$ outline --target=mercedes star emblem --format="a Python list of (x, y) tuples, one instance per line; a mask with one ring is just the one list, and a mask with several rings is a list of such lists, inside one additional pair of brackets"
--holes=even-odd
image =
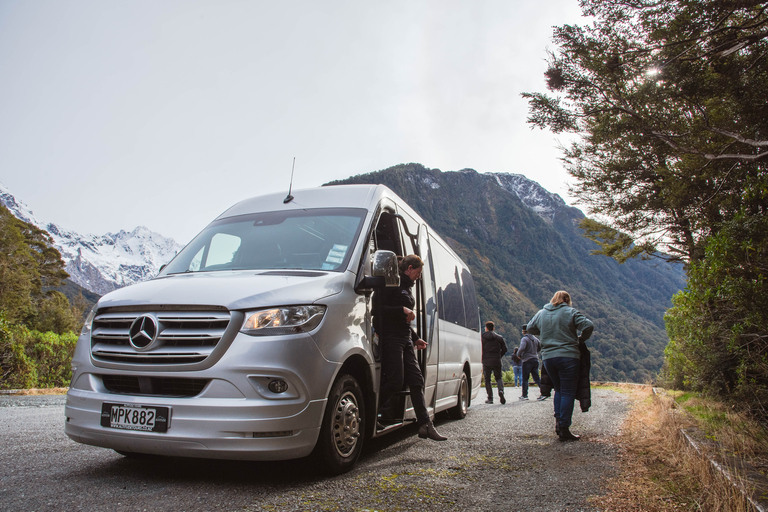
[(142, 315), (135, 319), (131, 325), (129, 333), (131, 345), (137, 349), (143, 349), (150, 345), (156, 338), (159, 330), (157, 321), (153, 316), (147, 315)]

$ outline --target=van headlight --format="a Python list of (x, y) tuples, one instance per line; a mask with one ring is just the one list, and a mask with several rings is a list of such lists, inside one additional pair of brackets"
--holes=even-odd
[(84, 322), (83, 326), (81, 330), (81, 334), (87, 334), (91, 331), (92, 325), (96, 312), (96, 307), (94, 306), (89, 313), (86, 318)]
[(264, 336), (293, 334), (309, 332), (316, 328), (321, 322), (326, 310), (326, 306), (312, 305), (284, 307), (261, 310), (247, 314), (246, 319), (240, 331), (245, 334), (256, 336)]

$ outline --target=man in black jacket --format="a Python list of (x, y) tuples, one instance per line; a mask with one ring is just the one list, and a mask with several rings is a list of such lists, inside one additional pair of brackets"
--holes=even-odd
[(427, 438), (437, 441), (443, 441), (447, 439), (436, 430), (430, 417), (424, 398), (424, 379), (413, 349), (424, 350), (428, 344), (411, 328), (411, 323), (416, 318), (415, 307), (416, 302), (411, 290), (416, 280), (420, 279), (424, 263), (418, 255), (410, 255), (399, 259), (400, 286), (381, 289), (373, 294), (373, 320), (374, 328), (379, 337), (382, 352), (381, 361), (380, 412), (387, 411), (392, 406), (391, 402), (403, 388), (404, 384), (408, 385), (412, 404), (420, 427), (418, 433), (418, 438)]
[(508, 348), (502, 336), (494, 331), (496, 325), (491, 320), (485, 323), (485, 332), (481, 335), (482, 347), (482, 356), (483, 372), (485, 376), (485, 384), (488, 398), (485, 403), (493, 404), (493, 397), (491, 381), (492, 373), (496, 380), (500, 403), (505, 405), (504, 388), (501, 369), (501, 358), (507, 353)]

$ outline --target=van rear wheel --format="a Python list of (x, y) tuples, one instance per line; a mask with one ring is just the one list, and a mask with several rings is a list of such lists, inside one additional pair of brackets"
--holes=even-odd
[(449, 416), (454, 419), (462, 419), (466, 416), (469, 404), (469, 388), (468, 379), (466, 373), (462, 373), (462, 377), (459, 388), (456, 406), (448, 410)]
[(364, 425), (365, 410), (363, 394), (358, 382), (354, 377), (348, 374), (343, 374), (337, 378), (330, 392), (319, 436), (313, 455), (316, 459), (329, 473), (340, 474), (350, 470), (355, 464), (362, 450), (365, 430)]

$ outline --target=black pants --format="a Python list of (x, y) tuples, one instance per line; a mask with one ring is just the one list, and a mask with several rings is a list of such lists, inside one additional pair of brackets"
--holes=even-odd
[(392, 397), (403, 389), (404, 383), (409, 386), (411, 400), (420, 426), (430, 421), (424, 397), (424, 379), (414, 352), (414, 348), (409, 335), (385, 335), (380, 338), (381, 348), (382, 378), (380, 392), (380, 404), (384, 405)]
[(496, 381), (499, 395), (504, 395), (504, 386), (502, 377), (501, 364), (492, 366), (483, 365), (483, 371), (485, 378), (485, 383), (488, 399), (493, 400), (492, 386), (491, 379), (494, 376)]

